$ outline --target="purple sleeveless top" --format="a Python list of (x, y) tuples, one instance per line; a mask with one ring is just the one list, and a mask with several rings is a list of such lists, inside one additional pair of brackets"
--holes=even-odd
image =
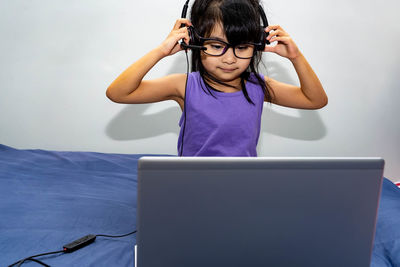
[[(182, 136), (183, 134), (183, 151), (182, 156), (257, 156), (256, 148), (260, 132), (261, 117), (264, 100), (264, 94), (256, 79), (255, 74), (251, 74), (249, 81), (246, 82), (246, 88), (249, 96), (255, 105), (247, 101), (242, 91), (227, 93), (211, 90), (214, 97), (208, 93), (203, 80), (198, 72), (193, 72), (189, 74), (186, 93), (186, 127), (184, 127), (185, 120), (183, 112), (179, 124), (181, 128), (178, 140), (178, 155), (181, 155), (181, 150)], [(202, 83), (204, 90), (200, 87)]]

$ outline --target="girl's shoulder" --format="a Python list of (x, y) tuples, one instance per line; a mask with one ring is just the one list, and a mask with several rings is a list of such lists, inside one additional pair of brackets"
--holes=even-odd
[(189, 79), (199, 81), (201, 78), (200, 72), (198, 71), (194, 71), (196, 72), (190, 72), (188, 78)]
[[(203, 83), (203, 79), (199, 71), (194, 71), (196, 72), (190, 72), (187, 77), (187, 82), (186, 82), (188, 87), (192, 88), (194, 87), (198, 87), (202, 85)], [(186, 78), (186, 73), (185, 75), (185, 80)]]
[(248, 77), (248, 81), (254, 83), (259, 83), (260, 79), (265, 82), (266, 76), (265, 76), (261, 74), (260, 73), (250, 72)]
[(165, 78), (165, 82), (171, 85), (176, 88), (177, 92), (177, 96), (183, 100), (184, 98), (186, 83), (186, 81), (188, 77), (186, 73), (179, 73), (175, 74), (171, 74), (167, 76), (163, 77)]

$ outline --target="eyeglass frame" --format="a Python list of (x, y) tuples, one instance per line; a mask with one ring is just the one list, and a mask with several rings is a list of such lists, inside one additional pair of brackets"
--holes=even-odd
[[(223, 55), (227, 52), (230, 47), (232, 47), (234, 56), (240, 59), (251, 59), (255, 54), (257, 50), (257, 47), (261, 45), (260, 43), (249, 42), (238, 44), (233, 45), (218, 38), (207, 38), (201, 37), (192, 27), (192, 31), (200, 41), (201, 46), (204, 48), (200, 49), (206, 54), (210, 56), (213, 56), (218, 57)], [(205, 41), (217, 41), (222, 43), (226, 45), (225, 49), (223, 51), (220, 55), (212, 55), (205, 52), (208, 49), (205, 47), (203, 47), (203, 45)], [(254, 45), (254, 49), (253, 54), (251, 57), (238, 57), (235, 52), (235, 47), (239, 45), (243, 45), (245, 44)]]

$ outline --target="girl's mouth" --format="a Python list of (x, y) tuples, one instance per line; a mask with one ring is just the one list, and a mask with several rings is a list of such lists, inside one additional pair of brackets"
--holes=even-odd
[(232, 72), (236, 70), (236, 68), (220, 68), (223, 72), (227, 72), (228, 73)]

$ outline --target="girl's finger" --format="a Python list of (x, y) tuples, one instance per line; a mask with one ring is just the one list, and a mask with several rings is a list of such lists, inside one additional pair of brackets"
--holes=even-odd
[(274, 37), (269, 40), (271, 42), (276, 42), (274, 41), (281, 42), (287, 44), (291, 43), (290, 42), (290, 37), (283, 36), (281, 37)]
[(178, 42), (183, 39), (184, 39), (185, 42), (188, 42), (189, 38), (187, 33), (183, 32), (182, 33), (178, 33), (174, 36), (172, 40), (174, 41), (172, 42)]
[(165, 42), (165, 44), (169, 43), (170, 44), (174, 44), (180, 40), (183, 39), (185, 39), (186, 42), (189, 38), (189, 36), (187, 31), (185, 31), (186, 28), (182, 30), (175, 30), (171, 32), (164, 42)]
[(185, 27), (181, 29), (180, 29), (178, 33), (177, 32), (178, 36), (176, 36), (180, 38), (178, 39), (184, 39), (185, 41), (185, 42), (189, 40), (189, 36), (188, 31), (186, 27)]
[(183, 28), (179, 28), (178, 31), (178, 32), (182, 33), (181, 32), (185, 33), (189, 32), (188, 31), (187, 27), (181, 27)]
[(280, 29), (283, 30), (281, 26), (279, 25), (269, 25), (267, 28), (269, 31), (274, 30)]
[(177, 19), (173, 28), (173, 29), (177, 29), (181, 28), (181, 25), (184, 24), (187, 26), (191, 26), (192, 25), (190, 21), (188, 19), (184, 18), (179, 18), (181, 19)]
[(288, 35), (285, 31), (281, 30), (274, 30), (276, 31), (272, 31), (267, 38), (268, 40), (274, 37), (275, 36), (288, 36)]

